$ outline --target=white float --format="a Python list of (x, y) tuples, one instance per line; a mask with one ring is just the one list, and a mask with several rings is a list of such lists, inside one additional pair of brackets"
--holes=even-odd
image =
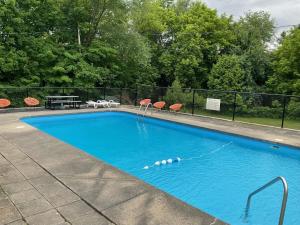
[(156, 161), (155, 164), (156, 166), (160, 166), (160, 161)]

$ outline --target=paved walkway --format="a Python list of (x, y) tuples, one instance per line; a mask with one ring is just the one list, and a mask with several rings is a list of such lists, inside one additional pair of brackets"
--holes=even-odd
[[(8, 113), (0, 115), (0, 224), (21, 225), (25, 224), (40, 225), (61, 225), (65, 224), (84, 225), (112, 224), (133, 225), (160, 225), (182, 225), (187, 224), (192, 225), (196, 224), (203, 225), (221, 225), (226, 224), (217, 219), (127, 174), (112, 167), (73, 147), (39, 131), (32, 127), (19, 121), (20, 117), (32, 115), (40, 115), (60, 113), (73, 113), (79, 111), (42, 111), (38, 112)], [(88, 110), (80, 110), (84, 112)]]

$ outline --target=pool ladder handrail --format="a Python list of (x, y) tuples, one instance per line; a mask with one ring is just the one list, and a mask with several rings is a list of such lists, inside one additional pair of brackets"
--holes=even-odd
[[(144, 117), (147, 112), (150, 106), (153, 108), (153, 104), (152, 103), (148, 103), (145, 109), (145, 110), (143, 115)], [(152, 115), (152, 110), (151, 113)]]
[(283, 225), (284, 218), (286, 207), (287, 200), (288, 196), (288, 186), (287, 182), (285, 178), (281, 176), (277, 177), (272, 180), (264, 185), (253, 192), (249, 194), (245, 211), (245, 218), (249, 217), (248, 216), (251, 200), (252, 196), (253, 196), (261, 191), (262, 191), (268, 187), (279, 181), (281, 181), (283, 185), (284, 190), (283, 194), (282, 203), (281, 207), (279, 220), (278, 225)]
[[(153, 109), (153, 104), (152, 103), (148, 103), (146, 106), (144, 111), (142, 115), (144, 117), (147, 112), (149, 107), (151, 106)], [(139, 110), (140, 111), (136, 114), (141, 116), (140, 110), (141, 112), (143, 105), (140, 105)], [(152, 114), (152, 111), (151, 112)]]

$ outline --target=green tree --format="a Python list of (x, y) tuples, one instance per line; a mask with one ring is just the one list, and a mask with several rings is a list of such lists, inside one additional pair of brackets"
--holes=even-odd
[(121, 0), (109, 1), (105, 0), (12, 0), (0, 1), (0, 81), (2, 85), (11, 85), (20, 86), (24, 85), (39, 86), (100, 86), (104, 85), (117, 86), (130, 86), (141, 80), (146, 83), (151, 83), (156, 79), (156, 74), (150, 63), (150, 49), (145, 38), (135, 31), (130, 23), (129, 10), (125, 1)]
[[(208, 7), (200, 1), (182, 0), (63, 0), (1, 0), (0, 5), (0, 86), (76, 86), (91, 87), (95, 86), (130, 87), (137, 84), (168, 86), (172, 85), (179, 90), (179, 86), (186, 87), (244, 91), (252, 91), (265, 90), (266, 82), (270, 91), (286, 93), (300, 94), (299, 67), (299, 28), (282, 35), (279, 48), (273, 52), (268, 47), (274, 32), (274, 22), (267, 12), (249, 12), (235, 23), (230, 16), (218, 15), (217, 11)], [(183, 91), (183, 101), (187, 102), (190, 96)]]
[(245, 67), (245, 58), (235, 55), (225, 55), (220, 57), (217, 63), (213, 66), (210, 76), (209, 74), (208, 86), (210, 89), (214, 89), (228, 91), (249, 91), (253, 85), (253, 82), (249, 68)]
[(177, 79), (175, 79), (172, 84), (170, 88), (169, 87), (166, 93), (166, 97), (165, 95), (164, 100), (170, 104), (170, 105), (176, 103), (184, 103), (185, 101), (185, 97), (186, 97), (184, 93), (181, 85), (179, 80)]
[(274, 33), (274, 20), (270, 16), (270, 14), (263, 11), (256, 12), (249, 12), (237, 22), (235, 26), (236, 40), (236, 47), (232, 49), (234, 53), (238, 55), (242, 55), (249, 64), (252, 76), (255, 83), (256, 89), (259, 87), (264, 86), (267, 79), (271, 72), (271, 68), (270, 51), (268, 51), (268, 44), (271, 40)]
[(206, 5), (200, 2), (192, 2), (187, 0), (175, 1), (144, 0), (141, 9), (136, 12), (134, 19), (134, 23), (137, 30), (148, 38), (152, 49), (152, 57), (151, 62), (157, 69), (160, 74), (158, 82), (159, 86), (169, 86), (177, 77), (184, 87), (206, 87), (207, 78), (212, 66), (216, 61), (219, 55), (227, 52), (233, 42), (234, 36), (232, 25), (232, 21), (230, 17), (218, 16), (216, 11), (208, 8)]
[(278, 48), (274, 53), (272, 66), (273, 66), (274, 73), (268, 81), (268, 85), (271, 91), (279, 92), (280, 93), (293, 94), (300, 95), (300, 28), (294, 28), (291, 32), (284, 37), (281, 44)]
[(178, 77), (183, 84), (188, 87), (206, 87), (207, 78), (213, 65), (217, 60), (220, 55), (226, 53), (234, 38), (231, 25), (231, 19), (224, 16), (219, 17), (216, 11), (208, 8), (207, 6), (202, 3), (196, 2), (197, 3), (192, 3), (188, 6), (186, 11), (181, 12), (175, 20), (176, 22), (172, 29), (176, 30), (174, 43), (172, 44), (171, 49), (174, 55), (174, 73), (176, 77)]

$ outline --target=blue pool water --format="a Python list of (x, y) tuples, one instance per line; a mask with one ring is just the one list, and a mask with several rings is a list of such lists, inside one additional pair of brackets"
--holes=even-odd
[[(277, 225), (282, 196), (282, 184), (278, 183), (253, 198), (249, 216), (247, 222), (243, 219), (247, 196), (252, 191), (279, 175), (285, 177), (289, 185), (289, 195), (284, 225), (300, 225), (300, 153), (299, 149), (280, 145), (279, 148), (272, 148), (273, 144), (232, 135), (150, 118), (139, 120), (133, 114), (117, 112), (102, 112), (96, 113), (25, 118), (21, 120), (31, 125), (104, 161), (143, 180), (196, 207), (225, 221), (235, 225), (253, 224), (258, 225)], [(155, 161), (177, 157), (183, 158), (180, 162), (167, 165), (151, 167)], [(147, 170), (143, 169), (146, 165), (151, 166)]]

